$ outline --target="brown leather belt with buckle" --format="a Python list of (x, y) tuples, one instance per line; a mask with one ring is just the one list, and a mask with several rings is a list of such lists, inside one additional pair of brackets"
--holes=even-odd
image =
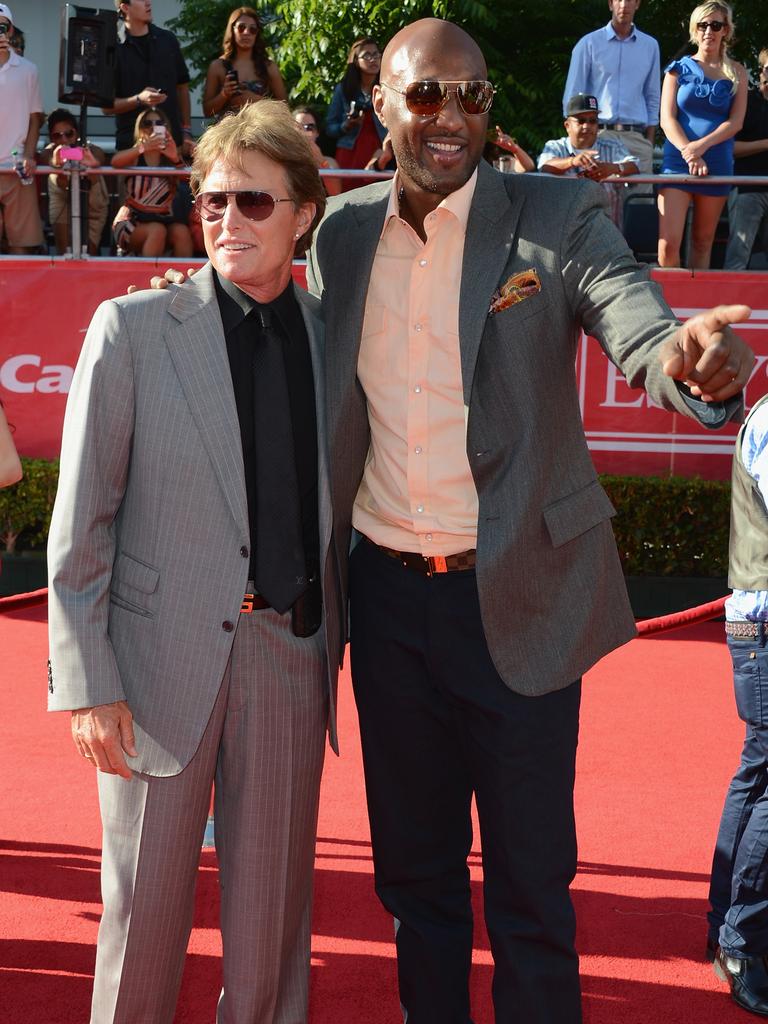
[(766, 623), (762, 622), (740, 621), (725, 621), (725, 631), (727, 635), (740, 638), (757, 638), (762, 636), (763, 631), (766, 627)]
[(644, 133), (646, 129), (645, 125), (629, 123), (609, 123), (600, 125), (601, 129), (620, 132), (633, 132)]
[(267, 601), (259, 594), (249, 592), (245, 592), (240, 610), (240, 614), (249, 614), (257, 610), (261, 610), (270, 607)]
[(410, 569), (428, 577), (433, 575), (467, 570), (476, 567), (476, 549), (472, 549), (462, 552), (445, 556), (425, 556), (415, 552), (404, 552), (377, 544), (368, 538), (364, 537), (367, 542), (391, 558), (400, 562), (403, 567)]

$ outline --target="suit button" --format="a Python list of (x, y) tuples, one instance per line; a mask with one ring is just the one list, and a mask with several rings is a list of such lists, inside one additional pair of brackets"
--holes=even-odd
[(225, 620), (222, 624), (222, 629), (228, 633), (232, 632), (234, 628), (234, 624), (229, 620)]
[(248, 558), (249, 554), (249, 550), (247, 546), (243, 545), (240, 549), (240, 553), (243, 558)]

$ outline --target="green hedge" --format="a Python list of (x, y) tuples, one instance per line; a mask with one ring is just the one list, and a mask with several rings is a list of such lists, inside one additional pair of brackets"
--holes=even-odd
[(17, 547), (27, 550), (45, 548), (58, 480), (59, 460), (51, 460), (22, 458), (23, 478), (18, 484), (0, 490), (0, 542), (6, 552), (13, 553)]
[[(625, 574), (635, 576), (727, 576), (730, 483), (689, 478), (602, 476), (601, 481), (617, 510), (613, 526)], [(16, 548), (31, 549), (45, 547), (58, 476), (58, 461), (23, 458), (24, 478), (20, 483), (0, 491), (0, 541), (9, 553)]]
[(601, 482), (618, 512), (612, 522), (624, 573), (631, 576), (727, 577), (730, 506), (730, 482), (694, 478), (668, 477), (601, 476)]

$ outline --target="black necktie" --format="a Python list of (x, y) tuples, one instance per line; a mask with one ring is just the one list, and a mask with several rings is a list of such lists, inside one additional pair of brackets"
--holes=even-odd
[(281, 613), (289, 609), (306, 588), (306, 570), (301, 525), (300, 504), (287, 380), (281, 336), (272, 326), (272, 312), (262, 307), (255, 313), (261, 329), (255, 342), (253, 359), (255, 452), (256, 460), (256, 533), (255, 584), (258, 591), (273, 608)]

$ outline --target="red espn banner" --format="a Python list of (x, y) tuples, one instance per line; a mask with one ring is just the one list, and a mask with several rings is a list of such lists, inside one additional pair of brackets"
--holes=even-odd
[[(129, 284), (145, 286), (156, 269), (155, 261), (124, 260), (0, 259), (0, 293), (3, 297), (3, 328), (0, 340), (0, 394), (21, 455), (51, 457), (58, 455), (65, 403), (74, 368), (87, 327), (98, 304), (106, 298), (125, 293)], [(581, 408), (588, 442), (598, 471), (622, 474), (700, 476), (711, 479), (728, 478), (736, 425), (711, 433), (680, 414), (671, 414), (651, 404), (644, 393), (630, 388), (593, 339), (581, 339), (576, 365)], [(747, 391), (748, 407), (768, 391), (768, 275), (757, 273), (690, 272), (684, 271), (653, 271), (675, 313), (683, 319), (717, 303), (746, 303), (754, 309), (751, 320), (739, 328), (758, 356)], [(304, 283), (304, 266), (298, 263), (293, 272), (299, 283)]]

